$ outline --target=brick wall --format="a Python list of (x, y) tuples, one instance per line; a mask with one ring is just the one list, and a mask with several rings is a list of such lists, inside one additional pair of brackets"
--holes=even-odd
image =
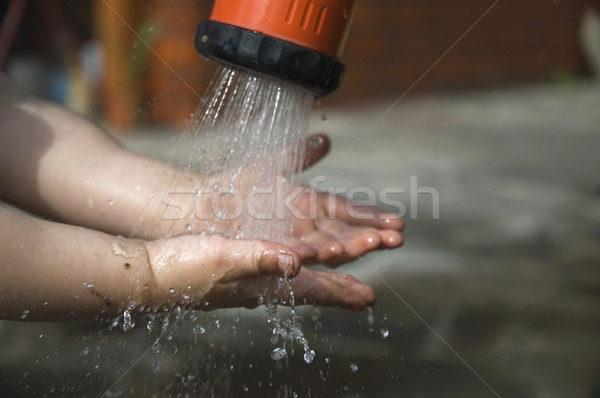
[[(591, 5), (600, 9), (598, 0), (500, 0), (439, 62), (410, 92), (413, 93), (492, 86), (549, 80), (556, 75), (585, 76), (588, 72), (586, 61), (580, 49), (578, 35), (583, 10)], [(384, 97), (396, 97), (405, 91), (487, 11), (495, 1), (455, 0), (451, 1), (417, 0), (362, 0), (359, 6), (343, 58), (348, 70), (343, 86), (335, 95), (326, 101), (330, 103), (344, 103)]]

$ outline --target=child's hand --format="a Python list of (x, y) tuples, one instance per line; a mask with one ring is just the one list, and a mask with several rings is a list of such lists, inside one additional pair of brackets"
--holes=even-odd
[[(356, 310), (361, 310), (374, 302), (374, 292), (351, 276), (300, 269), (301, 259), (296, 252), (284, 246), (271, 242), (256, 240), (233, 240), (217, 235), (186, 235), (173, 238), (145, 243), (148, 253), (153, 279), (153, 284), (144, 296), (144, 303), (153, 308), (170, 308), (176, 305), (183, 305), (203, 309), (238, 307), (256, 307), (259, 303), (259, 296), (268, 291), (272, 293), (278, 277), (296, 277), (293, 281), (295, 298), (298, 305), (307, 303), (328, 306), (339, 306)], [(283, 297), (287, 292), (279, 292)]]

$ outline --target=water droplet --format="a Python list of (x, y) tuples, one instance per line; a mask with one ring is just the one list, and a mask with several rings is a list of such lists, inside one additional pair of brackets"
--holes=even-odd
[(90, 350), (89, 351), (89, 347), (85, 347), (82, 352), (81, 354), (82, 356), (86, 356), (88, 355)]
[(271, 358), (276, 361), (282, 360), (283, 359), (287, 357), (287, 350), (286, 352), (285, 348), (277, 347), (279, 348), (275, 348), (271, 353)]
[(109, 199), (107, 203), (108, 203), (109, 206), (112, 206), (114, 204), (114, 200), (110, 199)]
[(322, 113), (321, 115), (321, 119), (323, 122), (327, 122), (329, 118), (327, 113)]
[(192, 225), (190, 224), (185, 224), (185, 229), (187, 232), (191, 232), (192, 230)]
[(325, 362), (329, 364), (331, 361), (332, 360), (328, 357), (326, 357), (325, 360)]
[(304, 361), (308, 364), (312, 363), (316, 355), (314, 350), (309, 350), (304, 353)]
[(369, 328), (369, 332), (371, 332), (375, 329), (373, 329), (374, 321), (374, 316), (373, 312), (372, 307), (368, 307), (367, 312), (367, 320)]
[(353, 372), (357, 372), (358, 370), (358, 365), (355, 363), (351, 363), (349, 366), (351, 371)]
[(388, 337), (389, 337), (389, 330), (386, 328), (381, 328), (380, 330), (381, 334), (384, 339)]
[(154, 327), (155, 323), (155, 321), (154, 316), (151, 316), (148, 320), (146, 325), (146, 329), (149, 331), (152, 331)]
[(169, 290), (170, 295), (171, 294), (174, 294), (175, 292), (175, 290), (172, 286)]
[(21, 315), (20, 318), (21, 319), (26, 319), (30, 311), (28, 310), (23, 310)]
[(135, 324), (135, 323), (132, 318), (130, 313), (128, 309), (123, 312), (123, 323), (122, 327), (124, 331), (128, 331), (134, 328)]
[(194, 334), (204, 334), (206, 331), (206, 329), (200, 325), (196, 325), (192, 330)]

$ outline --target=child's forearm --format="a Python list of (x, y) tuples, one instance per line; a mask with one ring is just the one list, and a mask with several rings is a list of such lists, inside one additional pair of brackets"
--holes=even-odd
[[(128, 236), (135, 232), (137, 236), (153, 238), (165, 235), (162, 229), (174, 227), (161, 221), (160, 216), (163, 195), (167, 191), (176, 189), (193, 192), (196, 183), (191, 176), (184, 175), (183, 171), (161, 162), (138, 155), (127, 150), (98, 127), (78, 116), (57, 106), (21, 94), (0, 76), (0, 142), (0, 199), (36, 214), (56, 220), (101, 230), (106, 232)], [(184, 220), (178, 220), (183, 225), (177, 229), (183, 231)]]
[(129, 307), (136, 309), (143, 304), (151, 304), (154, 281), (146, 247), (141, 241), (115, 237), (102, 233), (82, 228), (35, 219), (0, 208), (0, 319), (45, 320), (86, 319), (115, 316)]
[[(300, 271), (300, 257), (287, 247), (272, 242), (228, 239), (218, 235), (186, 235), (164, 240), (146, 241), (116, 237), (88, 229), (36, 219), (0, 207), (0, 319), (57, 321), (114, 317), (128, 309), (133, 313), (141, 311), (159, 311), (171, 309), (177, 305), (206, 309), (258, 305), (258, 295), (275, 284), (274, 276), (294, 277)], [(324, 289), (314, 301), (326, 305), (356, 306), (356, 302), (367, 303), (360, 294), (342, 294), (348, 287), (322, 277), (316, 282), (309, 277), (303, 288), (306, 296), (298, 295), (299, 302), (314, 298), (316, 293), (309, 288), (320, 281)]]

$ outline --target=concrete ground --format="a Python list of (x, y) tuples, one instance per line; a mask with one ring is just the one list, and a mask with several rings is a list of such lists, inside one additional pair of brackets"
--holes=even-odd
[[(56, 324), (0, 323), (0, 390), (11, 396), (102, 396), (455, 397), (600, 398), (600, 86), (590, 83), (565, 86), (535, 86), (402, 100), (379, 120), (394, 100), (352, 109), (326, 110), (326, 123), (316, 113), (312, 128), (330, 133), (334, 147), (329, 157), (307, 173), (306, 181), (315, 176), (327, 176), (320, 188), (369, 188), (378, 194), (385, 191), (389, 210), (390, 198), (404, 204), (407, 224), (403, 249), (373, 253), (345, 269), (373, 286), (379, 296), (372, 315), (347, 313), (341, 310), (302, 308), (303, 330), (317, 356), (311, 366), (303, 363), (300, 346), (288, 361), (276, 363), (270, 359), (269, 329), (262, 309), (190, 314), (175, 322), (174, 317), (157, 319), (152, 332), (146, 330), (148, 319), (138, 317), (136, 329), (127, 333), (100, 323)], [(149, 133), (126, 137), (126, 146), (161, 157), (168, 142), (164, 135)]]

